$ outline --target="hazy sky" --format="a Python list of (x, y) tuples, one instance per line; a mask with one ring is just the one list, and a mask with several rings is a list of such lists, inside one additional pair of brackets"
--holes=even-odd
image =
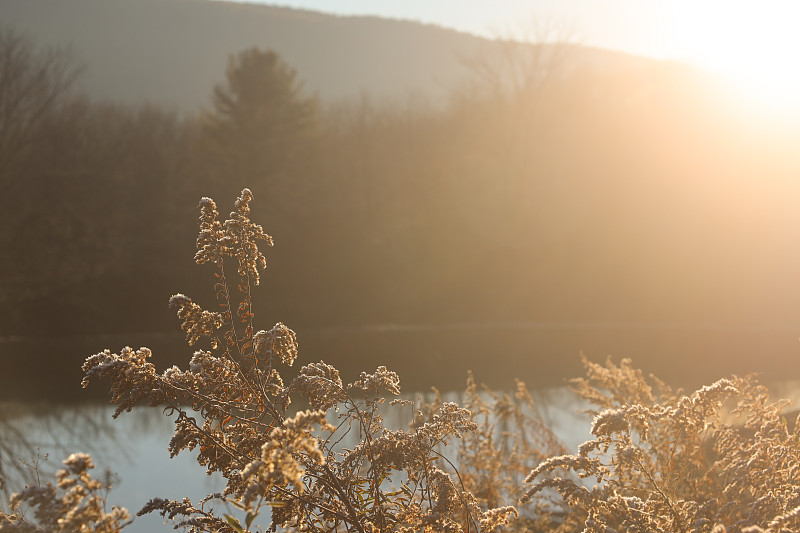
[(521, 36), (535, 27), (537, 20), (549, 27), (570, 27), (574, 40), (583, 44), (627, 51), (637, 54), (691, 62), (729, 76), (746, 91), (760, 93), (761, 100), (794, 99), (800, 92), (800, 72), (794, 67), (800, 48), (800, 32), (796, 27), (800, 17), (800, 0), (482, 0), (282, 0), (275, 2), (260, 0), (241, 0), (303, 8), (337, 14), (372, 15), (431, 23), (489, 37), (500, 36)]
[(372, 15), (431, 23), (487, 37), (491, 37), (510, 32), (518, 33), (531, 27), (534, 20), (548, 19), (570, 24), (575, 27), (583, 42), (612, 48), (637, 49), (650, 54), (660, 54), (658, 38), (651, 30), (657, 21), (658, 7), (665, 0), (505, 0), (288, 0), (273, 1), (255, 0), (239, 0), (303, 8), (330, 13), (354, 15)]
[(358, 15), (373, 15), (432, 23), (488, 37), (531, 26), (530, 21), (545, 18), (571, 22), (584, 43), (650, 55), (681, 58), (709, 54), (701, 48), (734, 45), (735, 41), (767, 40), (771, 41), (789, 39), (795, 44), (800, 44), (795, 27), (800, 12), (797, 0), (490, 0), (241, 0), (245, 1), (299, 7), (331, 13)]

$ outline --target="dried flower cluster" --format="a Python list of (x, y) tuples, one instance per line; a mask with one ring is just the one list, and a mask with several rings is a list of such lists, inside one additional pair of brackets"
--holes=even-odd
[[(399, 376), (382, 366), (348, 384), (343, 382), (337, 369), (323, 362), (306, 364), (289, 384), (284, 384), (280, 368), (294, 363), (299, 353), (295, 333), (280, 322), (268, 330), (254, 331), (251, 292), (267, 262), (256, 244), (272, 245), (272, 239), (249, 219), (252, 194), (244, 189), (227, 221), (219, 222), (215, 203), (207, 198), (202, 199), (196, 262), (214, 265), (214, 287), (221, 312), (206, 311), (182, 293), (171, 298), (190, 346), (207, 341), (208, 349), (195, 351), (186, 370), (172, 367), (159, 375), (150, 361), (150, 350), (125, 348), (119, 353), (103, 351), (85, 360), (83, 386), (101, 378), (111, 381), (111, 399), (117, 406), (115, 417), (139, 404), (164, 407), (166, 413), (175, 415), (175, 431), (168, 448), (173, 456), (185, 450), (197, 451), (197, 460), (209, 473), (220, 472), (228, 482), (222, 495), (211, 495), (240, 506), (246, 514), (245, 524), (230, 516), (218, 516), (191, 502), (154, 499), (141, 512), (160, 512), (191, 532), (252, 530), (258, 517), (269, 520), (269, 528), (296, 528), (303, 531), (466, 531), (492, 531), (518, 515), (515, 508), (475, 497), (452, 469), (445, 473), (439, 447), (478, 430), (471, 411), (450, 403), (441, 403), (425, 421), (407, 430), (386, 430), (379, 410), (386, 395), (400, 395)], [(348, 432), (357, 435), (357, 445), (348, 450), (337, 445)], [(297, 398), (311, 410), (288, 412), (292, 399)], [(225, 263), (236, 261), (236, 283), (230, 282)]]
[(749, 531), (787, 532), (800, 530), (800, 435), (796, 421), (791, 425), (780, 415), (787, 402), (769, 402), (767, 390), (751, 376), (723, 379), (687, 395), (673, 390), (657, 380), (648, 381), (624, 359), (618, 367), (609, 360), (605, 366), (584, 361), (588, 378), (573, 381), (575, 392), (598, 407), (592, 424), (593, 439), (581, 444), (577, 454), (552, 457), (540, 463), (524, 480), (531, 485), (520, 500), (525, 503), (548, 491), (558, 492), (586, 532), (628, 531), (633, 532), (668, 531), (704, 532)]
[(558, 525), (563, 525), (563, 518), (568, 509), (559, 502), (543, 499), (517, 509), (501, 506), (519, 501), (524, 489), (523, 481), (529, 471), (547, 457), (565, 453), (565, 447), (540, 416), (532, 397), (525, 384), (518, 380), (514, 392), (498, 393), (484, 387), (480, 390), (470, 373), (464, 396), (464, 405), (469, 411), (476, 428), (457, 442), (457, 462), (464, 485), (474, 494), (482, 507), (505, 509), (504, 513), (495, 516), (509, 522), (506, 530), (521, 531), (552, 531)]
[[(89, 455), (82, 453), (74, 453), (63, 462), (66, 468), (56, 473), (57, 485), (50, 483), (44, 486), (31, 486), (12, 496), (10, 501), (11, 513), (7, 514), (0, 510), (0, 531), (11, 533), (115, 533), (130, 523), (130, 516), (126, 508), (112, 507), (111, 512), (106, 512), (106, 501), (103, 495), (110, 486), (109, 482), (102, 482), (91, 477), (88, 470), (95, 468)], [(29, 520), (20, 510), (23, 503), (33, 510), (33, 519)]]

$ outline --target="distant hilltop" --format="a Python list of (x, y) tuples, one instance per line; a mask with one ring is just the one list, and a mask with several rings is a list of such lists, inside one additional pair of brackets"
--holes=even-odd
[[(191, 112), (207, 104), (213, 85), (223, 80), (228, 56), (253, 46), (276, 50), (298, 73), (309, 93), (314, 93), (327, 102), (367, 95), (378, 100), (418, 97), (439, 103), (469, 79), (471, 72), (464, 59), (481, 55), (496, 44), (491, 40), (428, 24), (361, 16), (339, 16), (282, 7), (203, 0), (3, 0), (0, 4), (0, 24), (23, 32), (40, 44), (70, 47), (76, 61), (84, 69), (78, 86), (94, 98), (125, 103), (153, 103)], [(632, 56), (593, 49), (592, 60), (603, 64)]]

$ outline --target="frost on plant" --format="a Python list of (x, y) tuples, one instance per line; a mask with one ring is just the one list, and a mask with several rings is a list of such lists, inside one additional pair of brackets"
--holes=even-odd
[[(159, 406), (175, 417), (175, 430), (168, 449), (173, 456), (186, 450), (197, 452), (197, 460), (209, 473), (218, 472), (227, 480), (224, 491), (195, 504), (188, 500), (153, 499), (139, 513), (158, 512), (194, 532), (294, 528), (304, 531), (492, 531), (518, 517), (516, 508), (474, 496), (455, 469), (444, 470), (440, 447), (478, 430), (469, 410), (452, 403), (441, 403), (427, 420), (406, 430), (386, 430), (379, 409), (388, 396), (400, 395), (399, 377), (382, 365), (347, 384), (336, 368), (322, 361), (305, 365), (291, 382), (285, 384), (280, 372), (300, 356), (295, 332), (280, 322), (269, 329), (256, 330), (251, 294), (267, 264), (258, 244), (271, 246), (274, 240), (250, 220), (251, 191), (244, 189), (228, 219), (221, 223), (215, 202), (205, 197), (200, 202), (200, 225), (195, 262), (213, 266), (213, 286), (220, 310), (206, 310), (182, 293), (169, 299), (177, 314), (189, 345), (198, 347), (185, 369), (173, 367), (157, 374), (148, 349), (123, 348), (118, 354), (105, 350), (85, 360), (83, 387), (98, 379), (109, 379), (116, 417), (138, 405)], [(216, 498), (239, 506), (245, 514), (244, 523), (231, 516), (215, 514), (210, 505)], [(353, 450), (335, 446), (347, 432), (358, 437)], [(288, 411), (293, 398), (298, 398), (309, 410)]]
[(588, 377), (572, 381), (576, 393), (597, 406), (592, 425), (593, 439), (581, 444), (577, 454), (551, 457), (534, 468), (525, 480), (529, 487), (521, 499), (523, 503), (553, 492), (559, 494), (574, 516), (582, 517), (584, 532), (629, 531), (690, 531), (723, 533), (727, 531), (800, 531), (800, 484), (796, 475), (800, 470), (800, 435), (797, 423), (790, 426), (780, 413), (787, 403), (769, 401), (766, 388), (758, 384), (752, 376), (723, 379), (688, 394), (673, 390), (657, 380), (649, 381), (625, 359), (617, 366), (609, 360), (605, 366), (584, 360)]

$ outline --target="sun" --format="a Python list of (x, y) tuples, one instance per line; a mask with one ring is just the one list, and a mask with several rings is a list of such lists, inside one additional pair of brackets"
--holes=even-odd
[(763, 0), (759, 1), (682, 0), (677, 2), (679, 11), (674, 28), (673, 36), (678, 54), (681, 58), (721, 76), (737, 99), (757, 110), (800, 115), (800, 33), (797, 29), (797, 23), (800, 19), (800, 1)]

